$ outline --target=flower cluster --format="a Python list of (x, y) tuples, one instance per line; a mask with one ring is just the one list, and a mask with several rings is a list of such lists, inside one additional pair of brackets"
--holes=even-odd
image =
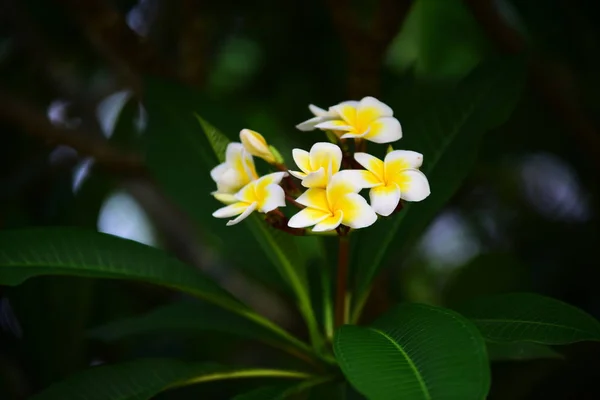
[[(230, 143), (227, 148), (225, 161), (210, 172), (218, 188), (212, 195), (226, 205), (213, 213), (216, 218), (235, 218), (227, 222), (227, 226), (236, 224), (255, 211), (267, 214), (275, 214), (278, 221), (285, 220), (287, 227), (299, 229), (311, 227), (313, 232), (322, 232), (343, 229), (357, 229), (367, 227), (376, 222), (378, 216), (389, 216), (399, 208), (401, 200), (414, 202), (424, 200), (430, 193), (428, 180), (420, 170), (424, 158), (418, 152), (403, 150), (389, 150), (383, 160), (364, 152), (366, 141), (381, 144), (394, 142), (402, 138), (402, 129), (391, 108), (373, 97), (366, 97), (359, 101), (348, 101), (340, 103), (325, 110), (313, 105), (308, 106), (314, 117), (298, 125), (300, 131), (320, 130), (328, 132), (332, 142), (316, 142), (309, 151), (294, 148), (292, 154), (298, 170), (288, 170), (276, 149), (268, 145), (264, 137), (255, 131), (244, 129), (240, 132), (240, 142)], [(263, 159), (281, 171), (259, 177), (255, 168), (253, 156)], [(286, 206), (286, 200), (301, 209), (288, 220), (277, 208)], [(305, 191), (294, 199), (299, 188), (289, 175), (298, 179)], [(369, 203), (359, 194), (362, 189), (369, 189)], [(354, 139), (354, 152), (349, 151), (348, 139)], [(284, 178), (288, 184), (282, 186)]]

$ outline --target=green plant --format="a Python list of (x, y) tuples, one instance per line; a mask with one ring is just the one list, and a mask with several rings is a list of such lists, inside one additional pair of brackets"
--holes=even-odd
[[(329, 111), (313, 108), (316, 118), (298, 126), (302, 129), (323, 128), (332, 143), (321, 143), (312, 154), (296, 150), (293, 156), (302, 171), (290, 173), (303, 180), (301, 185), (288, 175), (282, 154), (255, 131), (242, 130), (241, 144), (231, 144), (229, 139), (201, 117), (202, 108), (161, 82), (148, 81), (145, 104), (149, 113), (146, 148), (148, 164), (159, 181), (199, 224), (213, 231), (214, 245), (229, 251), (232, 262), (246, 268), (244, 272), (275, 285), (292, 298), (304, 320), (310, 340), (302, 340), (243, 303), (203, 273), (188, 266), (160, 250), (109, 235), (71, 228), (36, 228), (0, 232), (0, 285), (16, 285), (39, 275), (67, 275), (99, 278), (136, 280), (169, 288), (202, 300), (170, 304), (145, 315), (99, 327), (89, 334), (107, 341), (142, 331), (183, 329), (191, 332), (218, 331), (265, 343), (303, 361), (303, 367), (287, 368), (227, 366), (167, 359), (149, 359), (90, 368), (37, 394), (34, 399), (93, 399), (106, 400), (147, 399), (168, 389), (227, 379), (268, 379), (273, 381), (235, 398), (240, 399), (279, 399), (305, 395), (314, 389), (347, 383), (368, 399), (485, 399), (490, 385), (490, 360), (527, 352), (531, 357), (553, 357), (557, 354), (549, 346), (600, 339), (600, 323), (582, 311), (556, 300), (529, 293), (504, 294), (472, 301), (453, 310), (423, 304), (403, 303), (393, 307), (369, 325), (357, 325), (375, 278), (390, 257), (403, 252), (458, 188), (474, 162), (482, 134), (502, 123), (510, 114), (518, 96), (518, 81), (523, 70), (520, 59), (490, 68), (483, 65), (424, 113), (402, 115), (404, 133), (403, 148), (413, 148), (420, 153), (399, 152), (369, 144), (381, 159), (388, 151), (385, 164), (365, 154), (366, 138), (380, 144), (397, 140), (399, 129), (385, 106), (369, 98), (366, 103), (384, 113), (385, 123), (352, 119), (358, 104), (349, 102)], [(231, 218), (239, 214), (227, 228), (204, 207), (196, 206), (212, 184), (209, 170), (219, 186), (213, 197), (226, 204), (214, 216)], [(260, 178), (248, 151), (279, 170)], [(320, 296), (314, 296), (314, 281), (307, 276), (310, 263), (320, 265)], [(337, 246), (337, 262), (332, 264), (326, 254), (334, 239)], [(372, 191), (370, 205), (357, 193), (366, 187)], [(300, 210), (292, 216), (279, 209), (285, 203)], [(400, 204), (400, 197), (426, 201), (418, 205)], [(378, 168), (398, 168), (391, 180)], [(406, 177), (420, 183), (412, 193)], [(180, 98), (172, 103), (160, 102), (158, 98)], [(405, 160), (410, 167), (393, 165), (397, 160)], [(239, 263), (239, 256), (253, 261)]]

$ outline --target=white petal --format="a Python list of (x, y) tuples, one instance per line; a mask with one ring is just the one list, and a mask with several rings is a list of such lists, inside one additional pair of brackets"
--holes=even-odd
[(417, 169), (421, 167), (423, 162), (423, 155), (417, 152), (404, 150), (395, 150), (388, 153), (385, 157), (384, 161), (385, 165), (386, 173), (394, 173), (404, 169)]
[(372, 188), (383, 184), (381, 180), (377, 176), (371, 172), (366, 170), (344, 170), (342, 171), (346, 177), (353, 182), (355, 182), (357, 186), (360, 186), (360, 188)]
[(348, 131), (353, 129), (352, 126), (348, 125), (348, 124), (341, 120), (332, 120), (321, 122), (314, 126), (317, 128), (323, 130), (344, 131)]
[(317, 224), (312, 228), (312, 231), (319, 232), (335, 230), (341, 223), (343, 219), (343, 211), (337, 211), (334, 216), (330, 216)]
[(210, 171), (210, 175), (212, 179), (216, 182), (218, 182), (224, 173), (227, 171), (228, 167), (227, 163), (221, 163), (215, 167)]
[(421, 201), (430, 195), (430, 188), (429, 183), (425, 175), (420, 170), (407, 170), (402, 173), (402, 181), (400, 185), (402, 199), (413, 202)]
[(369, 193), (371, 206), (376, 213), (383, 216), (389, 216), (396, 208), (400, 202), (401, 194), (400, 189), (397, 184), (393, 183), (391, 185), (372, 188)]
[(322, 167), (327, 171), (331, 164), (332, 173), (339, 172), (342, 160), (342, 151), (340, 147), (332, 143), (324, 142), (316, 142), (311, 148), (309, 153), (311, 170), (315, 171)]
[(235, 219), (228, 221), (226, 225), (230, 226), (234, 225), (238, 223), (249, 216), (257, 207), (257, 203), (255, 202), (254, 202), (246, 208), (242, 214), (238, 215)]
[(364, 138), (375, 143), (390, 143), (399, 140), (402, 136), (402, 131), (400, 123), (396, 118), (390, 117), (385, 117), (373, 121), (370, 125), (370, 131)]
[(360, 229), (372, 225), (377, 220), (377, 216), (372, 208), (363, 197), (356, 193), (349, 193), (338, 202), (338, 209), (343, 212), (343, 218), (342, 223), (354, 229)]
[(244, 149), (243, 144), (238, 142), (231, 142), (227, 145), (226, 152), (226, 161), (231, 167), (237, 159), (242, 158), (242, 153), (243, 155)]
[(305, 208), (290, 218), (288, 222), (288, 226), (295, 228), (302, 228), (314, 225), (322, 221), (331, 215), (331, 213), (327, 213), (320, 210), (309, 208)]
[(382, 102), (371, 96), (368, 96), (363, 98), (358, 106), (358, 112), (362, 114), (363, 113), (367, 113), (372, 115), (373, 119), (384, 117), (393, 117), (393, 110), (388, 106)]
[(326, 188), (328, 181), (328, 177), (325, 169), (322, 167), (317, 170), (317, 171), (307, 174), (305, 178), (301, 181), (302, 186), (309, 188)]
[(367, 153), (362, 152), (358, 152), (354, 154), (355, 160), (363, 167), (367, 170), (373, 173), (381, 181), (383, 181), (384, 175), (384, 162), (372, 155)]
[(307, 175), (306, 173), (297, 171), (293, 171), (289, 170), (289, 174), (301, 180), (305, 178)]
[(275, 184), (280, 184), (283, 179), (284, 178), (288, 176), (288, 173), (283, 171), (279, 171), (281, 172), (276, 172), (265, 175), (259, 179), (257, 181), (257, 185), (261, 185), (266, 184), (264, 185)]
[(308, 109), (309, 107), (310, 112), (317, 117), (324, 117), (329, 115), (328, 111), (312, 104), (309, 104)]
[(265, 213), (269, 212), (279, 207), (285, 207), (285, 194), (281, 186), (277, 184), (269, 184), (265, 189), (267, 194), (261, 207), (258, 211)]
[(360, 134), (350, 132), (348, 133), (343, 134), (340, 138), (343, 139), (359, 139), (364, 137), (368, 134), (369, 130), (368, 128), (366, 131)]
[(212, 216), (218, 218), (228, 218), (243, 213), (249, 205), (249, 204), (241, 202), (236, 202), (236, 203), (223, 207), (213, 212)]
[(317, 125), (325, 121), (324, 117), (317, 116), (309, 119), (300, 123), (296, 125), (296, 128), (302, 131), (310, 131), (315, 130)]
[(312, 170), (310, 166), (310, 155), (307, 151), (300, 149), (292, 149), (292, 155), (295, 162), (302, 172), (307, 173), (311, 172)]

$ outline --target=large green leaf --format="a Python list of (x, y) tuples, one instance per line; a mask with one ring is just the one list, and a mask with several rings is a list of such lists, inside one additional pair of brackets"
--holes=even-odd
[(306, 351), (306, 345), (263, 317), (255, 313), (198, 270), (184, 264), (161, 250), (129, 240), (93, 231), (70, 228), (36, 228), (0, 232), (0, 284), (17, 285), (31, 277), (43, 275), (66, 275), (99, 278), (125, 279), (142, 281), (159, 285), (185, 292), (227, 309), (271, 330), (283, 339)]
[(160, 392), (173, 388), (200, 383), (226, 379), (255, 378), (307, 379), (311, 376), (303, 372), (279, 370), (234, 368), (202, 363), (189, 363), (177, 360), (163, 359), (145, 359), (121, 364), (94, 367), (74, 375), (65, 380), (55, 384), (30, 399), (33, 400), (143, 400), (150, 399)]
[(355, 239), (360, 245), (354, 253), (353, 260), (357, 290), (353, 319), (357, 318), (366, 298), (372, 280), (384, 264), (411, 244), (457, 190), (470, 171), (476, 159), (479, 146), (484, 133), (504, 122), (510, 115), (519, 96), (524, 68), (521, 59), (490, 62), (479, 67), (454, 89), (451, 94), (441, 99), (436, 99), (428, 109), (415, 115), (402, 115), (402, 110), (397, 110), (403, 124), (404, 137), (396, 148), (418, 151), (424, 155), (424, 163), (421, 169), (429, 179), (432, 194), (422, 202), (414, 204), (406, 204), (399, 214), (379, 221), (372, 227), (357, 235)]
[(457, 310), (473, 321), (487, 340), (499, 342), (509, 342), (526, 341), (552, 345), (557, 345), (585, 341), (600, 341), (600, 322), (585, 312), (573, 306), (551, 298), (531, 293), (512, 293), (479, 298), (462, 306)]
[(467, 400), (484, 399), (488, 392), (490, 381), (488, 362), (484, 340), (473, 325), (461, 316), (450, 310), (426, 305), (406, 303), (395, 307), (369, 327), (346, 325), (339, 329), (334, 340), (334, 351), (343, 372), (353, 386), (371, 400), (404, 399), (446, 399)]
[(209, 331), (221, 332), (239, 336), (252, 338), (271, 343), (276, 345), (280, 338), (270, 330), (236, 314), (226, 313), (214, 305), (203, 302), (181, 301), (160, 307), (144, 314), (114, 321), (91, 330), (88, 336), (105, 341), (113, 341), (133, 336), (151, 334), (157, 334), (173, 332), (188, 333), (199, 333)]

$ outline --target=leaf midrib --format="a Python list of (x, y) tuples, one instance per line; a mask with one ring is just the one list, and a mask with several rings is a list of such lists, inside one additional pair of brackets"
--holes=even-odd
[(382, 336), (396, 347), (402, 355), (406, 360), (410, 368), (413, 372), (425, 397), (425, 399), (430, 400), (431, 396), (419, 370), (416, 366), (412, 360), (400, 345), (392, 338), (384, 332), (378, 329), (374, 328), (367, 328)]

